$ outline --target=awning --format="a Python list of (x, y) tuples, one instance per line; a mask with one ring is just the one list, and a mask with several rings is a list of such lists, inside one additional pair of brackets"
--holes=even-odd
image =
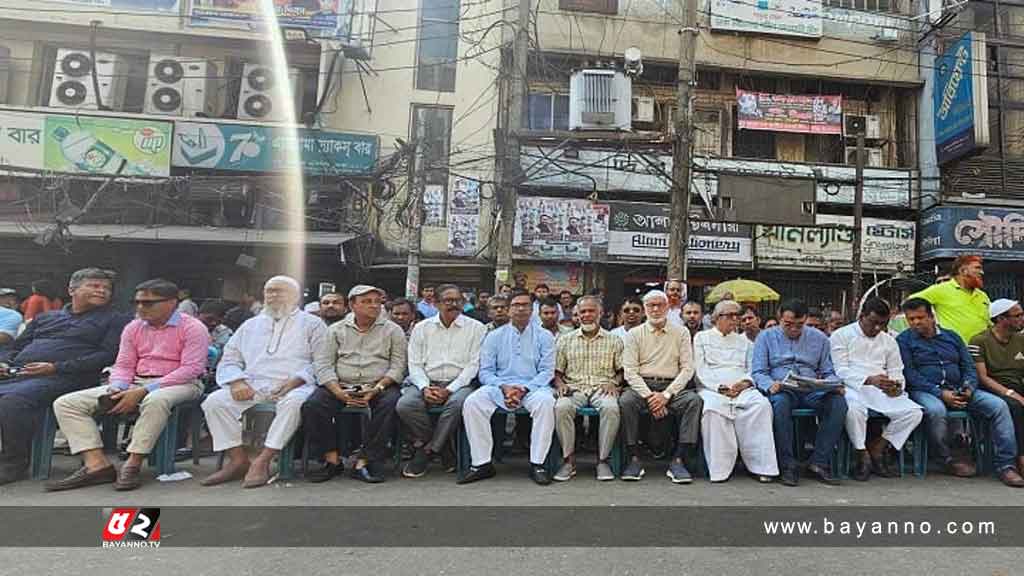
[[(233, 245), (285, 245), (292, 241), (292, 230), (267, 230), (221, 227), (181, 226), (160, 226), (77, 224), (68, 227), (73, 238), (84, 240), (92, 240), (134, 242), (152, 242), (171, 241), (185, 243)], [(335, 248), (339, 245), (356, 237), (356, 234), (336, 232), (305, 232), (303, 242), (308, 246)], [(40, 223), (26, 224), (18, 222), (6, 221), (0, 223), (0, 236), (13, 237), (34, 237), (46, 230), (46, 226)]]

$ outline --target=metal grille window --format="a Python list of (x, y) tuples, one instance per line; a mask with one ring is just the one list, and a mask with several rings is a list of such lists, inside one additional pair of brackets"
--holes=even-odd
[(532, 130), (568, 130), (569, 112), (569, 96), (562, 94), (538, 93), (530, 93), (528, 99), (528, 128)]
[(454, 93), (459, 32), (459, 0), (422, 0), (419, 15), (416, 72), (416, 89)]

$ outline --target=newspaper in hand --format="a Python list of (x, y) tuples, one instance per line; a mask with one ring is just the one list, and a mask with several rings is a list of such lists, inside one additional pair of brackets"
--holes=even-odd
[(804, 392), (826, 391), (830, 391), (842, 388), (843, 384), (840, 380), (828, 380), (805, 377), (795, 374), (791, 370), (782, 382), (784, 387)]

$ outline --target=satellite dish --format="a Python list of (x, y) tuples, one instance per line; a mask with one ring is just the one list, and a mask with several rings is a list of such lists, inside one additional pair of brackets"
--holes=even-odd
[(624, 67), (627, 75), (634, 76), (641, 74), (643, 70), (642, 57), (642, 53), (638, 47), (633, 46), (626, 49), (624, 53)]

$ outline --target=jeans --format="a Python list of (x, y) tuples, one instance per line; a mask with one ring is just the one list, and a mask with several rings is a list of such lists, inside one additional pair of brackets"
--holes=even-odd
[[(1006, 404), (1002, 399), (984, 390), (976, 389), (967, 405), (967, 411), (970, 415), (987, 421), (994, 446), (993, 462), (997, 471), (1014, 466), (1014, 459), (1017, 454), (1017, 443), (1015, 439), (1014, 424)], [(911, 391), (909, 396), (924, 408), (928, 428), (930, 448), (943, 463), (951, 457), (948, 441), (948, 409), (942, 400), (927, 392)]]
[(781, 390), (777, 393), (768, 396), (773, 408), (773, 429), (780, 470), (793, 469), (797, 463), (794, 451), (794, 432), (792, 410), (798, 408), (810, 408), (816, 411), (818, 419), (818, 431), (815, 441), (815, 447), (809, 463), (828, 469), (831, 457), (844, 429), (847, 411), (847, 405), (844, 397), (836, 393), (824, 394), (801, 394), (788, 390)]

